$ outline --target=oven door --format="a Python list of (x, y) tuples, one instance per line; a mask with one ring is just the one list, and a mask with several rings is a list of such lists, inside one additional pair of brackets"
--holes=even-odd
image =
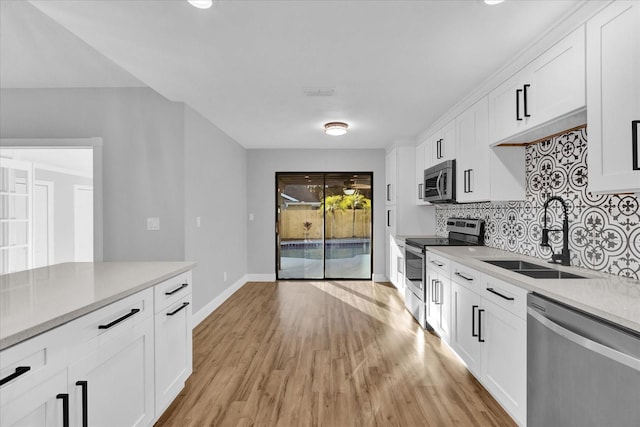
[(424, 303), (426, 299), (424, 280), (425, 256), (421, 249), (406, 244), (405, 247), (405, 282), (406, 286), (418, 299)]

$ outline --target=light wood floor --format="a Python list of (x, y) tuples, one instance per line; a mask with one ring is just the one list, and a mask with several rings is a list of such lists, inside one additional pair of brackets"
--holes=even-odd
[(513, 421), (436, 336), (422, 330), (407, 311), (394, 288), (380, 283), (347, 281), (283, 282), (272, 283), (247, 283), (194, 330), (194, 371), (182, 393), (155, 426), (407, 426), (514, 426)]

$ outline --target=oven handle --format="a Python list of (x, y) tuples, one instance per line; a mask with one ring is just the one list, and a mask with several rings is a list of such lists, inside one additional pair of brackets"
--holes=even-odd
[(640, 372), (640, 360), (631, 356), (589, 339), (561, 326), (529, 307), (527, 310), (528, 315), (553, 332), (563, 337), (584, 348), (597, 353), (607, 358), (629, 367)]

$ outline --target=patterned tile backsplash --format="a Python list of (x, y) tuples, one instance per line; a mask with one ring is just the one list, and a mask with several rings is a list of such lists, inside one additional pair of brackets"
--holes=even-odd
[[(440, 235), (446, 235), (446, 219), (450, 217), (484, 218), (486, 222), (485, 244), (491, 247), (550, 260), (551, 250), (540, 247), (544, 210), (544, 202), (549, 195), (561, 196), (567, 203), (569, 212), (569, 245), (572, 265), (588, 268), (617, 275), (640, 279), (640, 202), (637, 196), (625, 195), (595, 195), (587, 192), (587, 132), (585, 127), (552, 138), (526, 148), (526, 201), (440, 205), (436, 207), (436, 232)], [(548, 223), (550, 229), (561, 229), (563, 216), (561, 204), (553, 201), (548, 208)], [(553, 252), (561, 252), (562, 232), (551, 232), (550, 237)]]

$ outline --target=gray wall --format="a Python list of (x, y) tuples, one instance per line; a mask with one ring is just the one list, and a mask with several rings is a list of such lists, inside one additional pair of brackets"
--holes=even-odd
[(72, 262), (75, 260), (75, 227), (74, 208), (75, 202), (74, 185), (93, 185), (93, 179), (89, 178), (41, 169), (35, 169), (35, 180), (54, 181), (54, 207), (53, 211), (54, 219), (53, 242), (54, 240), (54, 252), (53, 263)]
[(247, 173), (248, 178), (247, 213), (254, 213), (254, 220), (248, 222), (248, 273), (253, 274), (275, 274), (275, 173), (288, 171), (297, 172), (352, 171), (373, 172), (374, 182), (373, 232), (374, 274), (385, 275), (385, 231), (384, 226), (385, 206), (384, 202), (385, 172), (385, 150), (248, 150)]
[[(169, 101), (149, 88), (127, 88), (123, 89), (4, 89), (0, 91), (0, 136), (4, 138), (70, 138), (103, 137), (103, 152), (104, 256), (104, 261), (179, 260), (184, 259), (184, 163), (184, 104)], [(157, 231), (146, 231), (146, 218), (150, 216), (160, 216), (161, 229)]]
[[(194, 312), (198, 310), (229, 286), (242, 278), (247, 273), (247, 235), (246, 230), (247, 206), (247, 163), (246, 150), (188, 106), (185, 109), (185, 185), (186, 202), (185, 217), (185, 249), (186, 259), (196, 261), (198, 265), (194, 271)], [(197, 216), (201, 218), (201, 225), (197, 228), (196, 221)], [(224, 282), (224, 272), (227, 272), (227, 280)]]

